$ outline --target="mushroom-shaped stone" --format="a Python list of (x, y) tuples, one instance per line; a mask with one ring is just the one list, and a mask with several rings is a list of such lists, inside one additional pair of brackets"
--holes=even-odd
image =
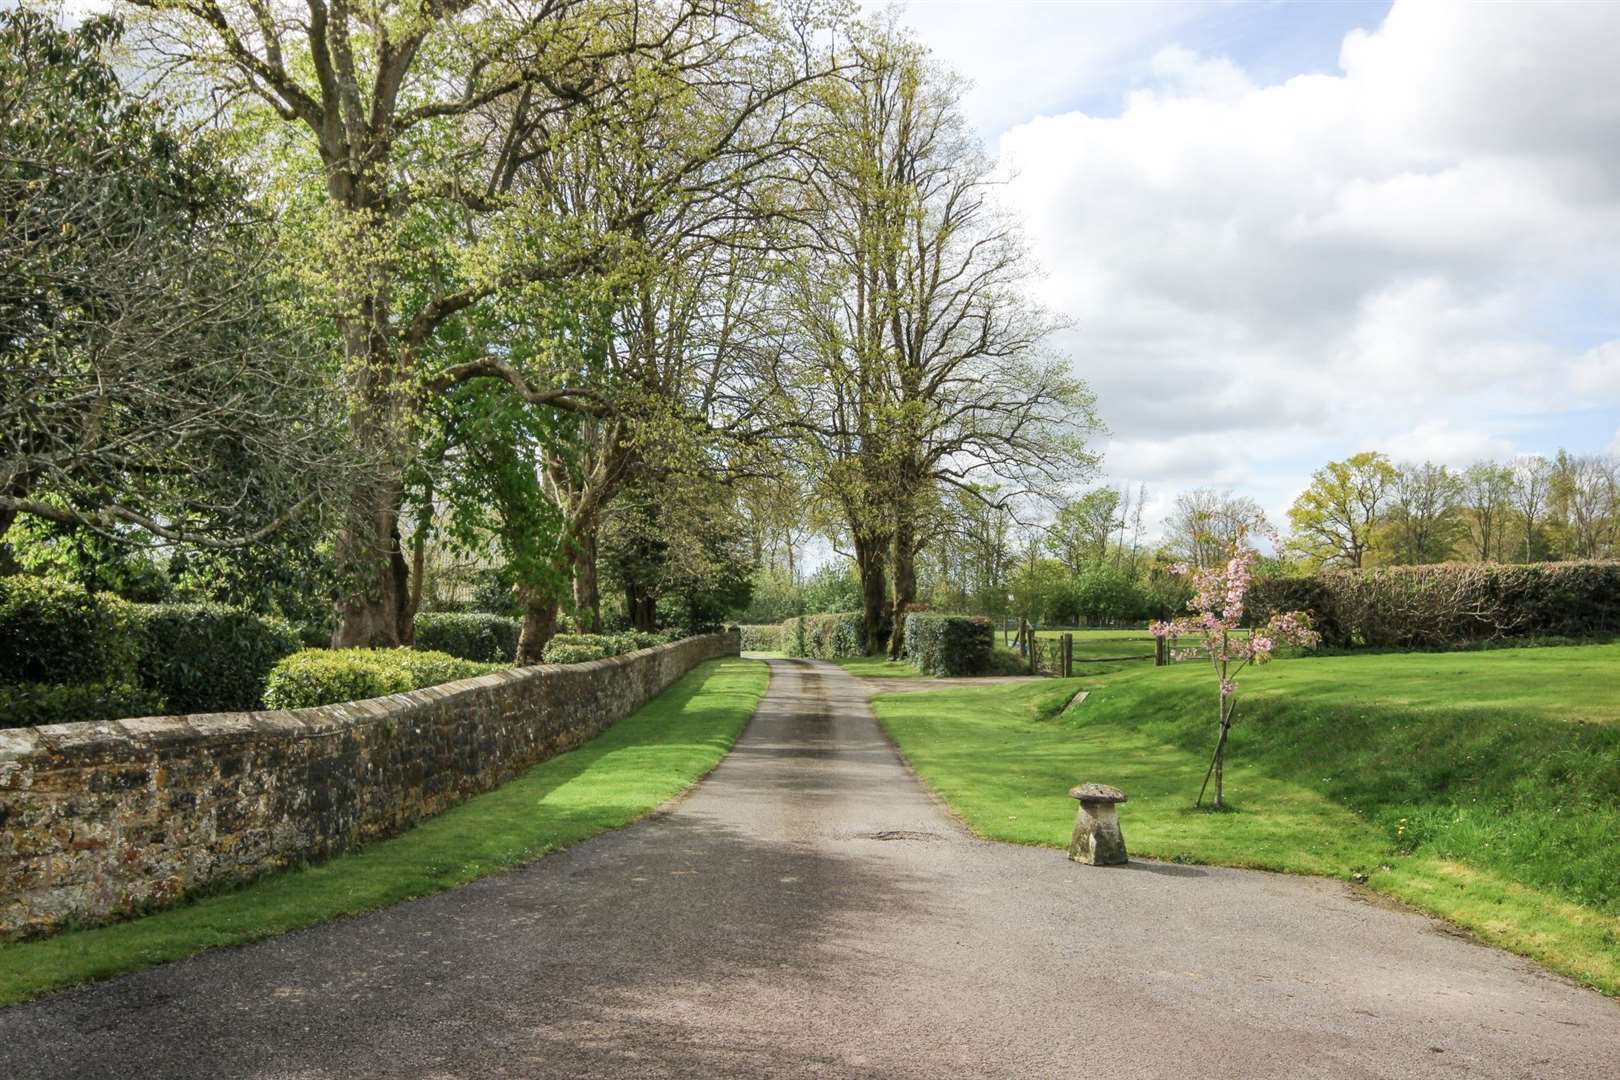
[(1070, 860), (1090, 865), (1121, 865), (1128, 861), (1122, 834), (1119, 825), (1116, 805), (1127, 801), (1126, 795), (1117, 788), (1097, 783), (1086, 783), (1070, 789), (1070, 797), (1079, 801), (1079, 811), (1069, 850)]

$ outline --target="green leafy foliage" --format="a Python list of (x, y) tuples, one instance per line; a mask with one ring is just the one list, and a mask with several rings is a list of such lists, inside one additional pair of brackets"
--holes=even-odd
[(603, 659), (642, 649), (668, 644), (679, 637), (679, 632), (658, 632), (629, 631), (615, 634), (558, 634), (549, 641), (544, 651), (544, 662), (559, 664), (580, 663)]
[(745, 624), (737, 627), (741, 636), (741, 646), (744, 651), (773, 652), (782, 651), (784, 627), (778, 624), (759, 625)]
[(489, 663), (510, 663), (514, 661), (521, 625), (518, 620), (493, 614), (433, 612), (417, 614), (415, 621), (415, 647), (420, 650), (438, 651), (463, 659)]
[(0, 578), (0, 684), (28, 683), (61, 684), (87, 683), (134, 684), (137, 680), (138, 641), (134, 631), (134, 606), (110, 594), (92, 594), (78, 584), (23, 575)]
[(300, 648), (294, 629), (283, 620), (259, 616), (221, 604), (195, 603), (189, 604), (138, 605), (135, 609), (140, 645), (138, 672), (140, 684), (161, 694), (171, 713), (190, 713), (251, 710), (260, 706), (268, 674), (277, 662)]
[(269, 709), (292, 709), (368, 699), (446, 683), (508, 668), (508, 665), (479, 663), (440, 653), (401, 648), (389, 649), (304, 650), (285, 657), (272, 669), (265, 685), (264, 704)]
[(92, 722), (164, 714), (169, 711), (160, 693), (129, 683), (96, 682), (74, 685), (27, 683), (0, 685), (0, 729), (64, 723)]
[(864, 655), (866, 642), (863, 615), (858, 612), (844, 612), (801, 616), (790, 619), (782, 624), (781, 651), (791, 657), (807, 657), (827, 659)]
[(911, 664), (925, 674), (937, 676), (981, 675), (990, 669), (995, 640), (994, 628), (990, 620), (983, 617), (954, 615), (914, 611), (908, 615), (904, 631), (904, 650)]
[(1282, 577), (1257, 581), (1249, 607), (1249, 618), (1263, 620), (1275, 611), (1300, 610), (1308, 612), (1325, 645), (1336, 647), (1445, 648), (1504, 639), (1535, 637), (1590, 637), (1620, 632), (1620, 561), (1525, 564), (1440, 564), (1322, 572), (1308, 577)]

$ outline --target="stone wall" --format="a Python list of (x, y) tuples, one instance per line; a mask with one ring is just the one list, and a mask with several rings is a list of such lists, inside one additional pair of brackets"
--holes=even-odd
[(0, 939), (36, 936), (69, 924), (97, 924), (159, 906), (211, 884), (246, 881), (270, 869), (319, 858), (389, 835), (506, 781), (532, 765), (580, 744), (641, 706), (704, 660), (739, 653), (739, 637), (727, 632), (588, 663), (517, 669), (368, 701), (298, 710), (149, 718), (0, 730)]

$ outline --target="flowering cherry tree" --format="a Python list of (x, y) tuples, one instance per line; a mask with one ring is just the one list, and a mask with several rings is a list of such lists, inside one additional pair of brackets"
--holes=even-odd
[(1200, 637), (1219, 684), (1219, 727), (1217, 744), (1196, 804), (1201, 806), (1212, 775), (1215, 782), (1214, 807), (1223, 807), (1224, 755), (1236, 705), (1237, 676), (1250, 665), (1266, 663), (1279, 646), (1313, 646), (1319, 639), (1305, 614), (1299, 612), (1277, 613), (1265, 625), (1246, 632), (1240, 629), (1257, 552), (1246, 544), (1242, 533), (1231, 538), (1225, 562), (1195, 569), (1182, 564), (1171, 569), (1180, 575), (1190, 575), (1194, 593), (1187, 606), (1194, 615), (1151, 625), (1149, 630), (1158, 638)]

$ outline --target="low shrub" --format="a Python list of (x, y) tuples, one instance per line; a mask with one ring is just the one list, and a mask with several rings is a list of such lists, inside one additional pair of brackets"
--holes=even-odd
[(78, 584), (26, 575), (0, 577), (0, 684), (135, 684), (139, 647), (131, 604), (111, 594), (92, 594)]
[(445, 683), (508, 668), (509, 665), (482, 663), (462, 659), (443, 653), (404, 648), (384, 649), (304, 650), (283, 658), (270, 672), (264, 694), (264, 706), (274, 709), (293, 709), (368, 699)]
[(1526, 564), (1441, 564), (1322, 572), (1308, 577), (1277, 578), (1256, 583), (1250, 602), (1250, 618), (1262, 621), (1275, 611), (1305, 610), (1328, 647), (1449, 648), (1496, 640), (1550, 637), (1587, 638), (1620, 632), (1620, 561)]
[(161, 694), (133, 684), (100, 682), (74, 685), (55, 685), (38, 683), (0, 684), (0, 729), (51, 724), (103, 721), (165, 714), (169, 711)]
[(994, 627), (990, 620), (984, 617), (942, 614), (930, 612), (912, 612), (906, 616), (903, 645), (907, 660), (923, 674), (939, 676), (981, 675), (990, 668), (995, 639)]
[(439, 651), (465, 660), (513, 663), (522, 624), (516, 619), (485, 613), (430, 612), (418, 614), (415, 619), (415, 647), (421, 650)]
[(246, 711), (260, 707), (268, 674), (278, 661), (300, 649), (298, 637), (287, 622), (216, 603), (137, 605), (134, 612), (141, 646), (137, 669), (140, 685), (161, 694), (171, 712), (178, 714), (225, 711)]
[(791, 657), (808, 657), (824, 659), (864, 655), (866, 642), (863, 616), (859, 613), (827, 613), (801, 616), (786, 620), (781, 626), (780, 651)]
[(741, 625), (737, 627), (741, 636), (741, 647), (743, 651), (775, 652), (782, 651), (782, 645), (784, 626), (777, 624), (765, 625)]
[(614, 634), (558, 634), (547, 643), (543, 653), (544, 662), (562, 664), (588, 662), (665, 644), (679, 639), (679, 633), (672, 631), (659, 632), (628, 631)]

